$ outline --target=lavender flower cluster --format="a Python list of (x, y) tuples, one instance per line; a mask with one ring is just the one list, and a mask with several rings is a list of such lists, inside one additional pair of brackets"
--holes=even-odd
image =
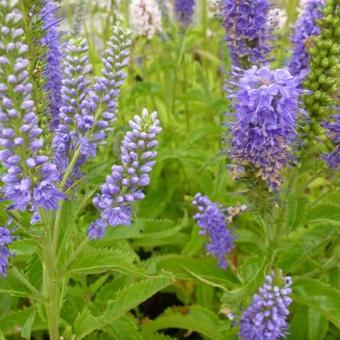
[(292, 38), (292, 42), (294, 46), (293, 52), (289, 64), (289, 70), (292, 75), (297, 75), (308, 70), (309, 59), (308, 50), (312, 37), (319, 35), (320, 29), (317, 23), (318, 19), (321, 19), (322, 15), (322, 8), (324, 5), (324, 0), (309, 0), (304, 6), (296, 24), (294, 30), (294, 34)]
[(136, 116), (129, 123), (132, 130), (128, 132), (122, 142), (121, 151), (121, 165), (113, 165), (111, 175), (106, 178), (106, 182), (101, 186), (101, 194), (97, 195), (93, 200), (94, 204), (101, 213), (101, 217), (92, 223), (89, 228), (89, 239), (98, 239), (102, 238), (107, 226), (130, 225), (132, 222), (132, 214), (131, 203), (140, 200), (144, 198), (143, 188), (149, 185), (150, 181), (149, 173), (152, 171), (157, 153), (154, 149), (158, 144), (156, 137), (161, 131), (156, 111), (150, 114), (145, 108), (140, 116)]
[(264, 285), (259, 289), (259, 293), (254, 296), (251, 305), (244, 312), (240, 321), (240, 337), (244, 340), (276, 340), (285, 336), (288, 326), (287, 318), (289, 314), (289, 307), (292, 302), (290, 295), (292, 291), (291, 287), (292, 283), (291, 277), (283, 277), (284, 282), (283, 287), (280, 282), (276, 283), (276, 281), (281, 281), (274, 274), (266, 276)]
[(260, 65), (267, 61), (270, 50), (270, 38), (268, 20), (268, 15), (270, 8), (270, 2), (267, 0), (222, 0), (221, 6), (223, 25), (227, 34), (226, 38), (229, 48), (229, 53), (231, 57), (233, 65), (241, 67), (249, 67), (251, 64)]
[(234, 247), (234, 236), (232, 232), (228, 227), (227, 218), (221, 210), (222, 208), (219, 204), (211, 202), (207, 196), (204, 196), (199, 193), (197, 193), (193, 201), (193, 205), (197, 208), (197, 212), (194, 216), (197, 223), (202, 229), (200, 232), (201, 235), (207, 235), (209, 238), (209, 243), (206, 244), (206, 249), (209, 255), (210, 253), (217, 258), (219, 267), (223, 269), (226, 269), (228, 265), (226, 258)]
[[(112, 131), (112, 124), (116, 118), (120, 89), (126, 78), (124, 70), (129, 60), (130, 33), (118, 22), (113, 28), (112, 36), (104, 53), (102, 74), (92, 83), (90, 78), (91, 68), (88, 61), (88, 47), (86, 41), (80, 38), (70, 40), (65, 47), (62, 62), (57, 30), (58, 20), (55, 16), (56, 8), (52, 0), (43, 0), (40, 14), (44, 36), (39, 43), (45, 45), (47, 53), (42, 59), (46, 63), (43, 73), (45, 80), (45, 91), (50, 100), (48, 111), (53, 135), (51, 149), (44, 146), (43, 132), (36, 112), (33, 88), (30, 82), (30, 61), (28, 57), (29, 48), (24, 42), (23, 18), (17, 0), (0, 1), (0, 104), (0, 162), (6, 170), (2, 177), (2, 200), (9, 201), (8, 210), (32, 211), (31, 223), (40, 222), (41, 209), (58, 210), (60, 201), (66, 199), (65, 189), (69, 190), (71, 185), (82, 176), (81, 167), (89, 158), (96, 155), (97, 147), (105, 142), (108, 132)], [(112, 174), (102, 188), (102, 195), (94, 199), (94, 203), (101, 212), (101, 223), (118, 224), (126, 225), (132, 217), (131, 202), (144, 198), (143, 189), (150, 181), (149, 174), (155, 162), (156, 152), (152, 150), (157, 144), (156, 137), (160, 130), (157, 114), (144, 111), (141, 118), (137, 116), (129, 123), (133, 130), (126, 135), (122, 147), (122, 165), (113, 167)], [(8, 258), (11, 254), (7, 246), (13, 239), (9, 230), (4, 227), (0, 227), (0, 273), (4, 275), (8, 264)], [(119, 187), (119, 193), (115, 190)]]
[(58, 202), (66, 196), (56, 188), (54, 183), (57, 179), (56, 166), (49, 161), (49, 157), (41, 153), (44, 142), (41, 129), (38, 124), (38, 119), (35, 112), (35, 104), (32, 98), (32, 86), (29, 80), (29, 61), (27, 57), (28, 46), (22, 40), (24, 32), (21, 26), (23, 17), (16, 7), (17, 1), (6, 2), (2, 1), (0, 5), (0, 22), (3, 23), (0, 32), (0, 143), (1, 149), (0, 154), (0, 160), (3, 166), (7, 169), (7, 173), (2, 177), (4, 199), (11, 202), (10, 209), (25, 211), (28, 207), (34, 210), (41, 208), (56, 210), (58, 206)]
[(192, 23), (194, 11), (195, 9), (195, 0), (175, 0), (175, 11), (178, 22), (180, 23), (182, 27), (186, 27), (190, 25)]
[(234, 162), (246, 170), (250, 167), (255, 170), (255, 176), (260, 178), (266, 182), (271, 190), (277, 190), (281, 184), (281, 178), (280, 173), (283, 167), (287, 165), (292, 158), (291, 153), (291, 147), (296, 137), (297, 116), (299, 112), (299, 96), (301, 92), (299, 86), (301, 81), (300, 77), (294, 77), (285, 69), (272, 70), (267, 67), (258, 68), (254, 65), (250, 70), (235, 72), (237, 91), (230, 96), (234, 104), (235, 120), (231, 125), (231, 132), (232, 136), (230, 156)]
[(123, 70), (127, 65), (129, 58), (128, 49), (130, 45), (129, 32), (125, 31), (120, 25), (114, 25), (113, 33), (103, 57), (103, 65), (102, 76), (97, 78), (95, 83), (92, 87), (90, 79), (91, 68), (88, 62), (88, 46), (85, 40), (80, 38), (73, 39), (66, 45), (66, 57), (62, 64), (63, 78), (61, 91), (62, 95), (62, 102), (58, 117), (59, 123), (57, 127), (52, 146), (54, 151), (55, 161), (60, 177), (64, 176), (67, 170), (71, 165), (72, 169), (66, 184), (70, 185), (82, 176), (80, 168), (89, 158), (95, 156), (97, 147), (105, 141), (108, 132), (113, 130), (111, 126), (116, 118), (117, 104), (117, 99), (126, 76)]
[(57, 119), (61, 101), (61, 97), (62, 75), (60, 65), (62, 57), (59, 44), (59, 34), (57, 29), (59, 24), (59, 20), (56, 15), (57, 7), (53, 0), (44, 0), (40, 15), (43, 24), (44, 36), (41, 42), (46, 48), (45, 62), (46, 66), (43, 73), (46, 82), (45, 89), (49, 96), (51, 120), (51, 127), (55, 128), (58, 123)]

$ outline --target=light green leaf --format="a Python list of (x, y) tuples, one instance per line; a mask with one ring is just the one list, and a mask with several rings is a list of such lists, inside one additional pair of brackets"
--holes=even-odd
[(72, 263), (68, 270), (70, 273), (85, 274), (93, 274), (100, 273), (108, 271), (115, 271), (123, 273), (140, 272), (141, 270), (135, 267), (133, 263), (136, 258), (134, 254), (118, 249), (114, 249), (116, 250), (106, 248), (102, 249), (92, 248), (88, 248)]
[(131, 317), (126, 315), (118, 319), (113, 321), (112, 324), (105, 328), (106, 331), (116, 340), (142, 340), (142, 338), (141, 334), (138, 330), (138, 328), (135, 320)]
[(195, 279), (200, 282), (203, 282), (210, 285), (224, 289), (227, 289), (235, 284), (239, 283), (238, 279), (233, 274), (230, 270), (223, 270), (219, 269), (215, 258), (205, 257), (198, 259), (189, 256), (177, 255), (168, 255), (166, 256), (154, 257), (149, 263), (155, 264), (157, 268), (172, 272), (178, 279)]
[(321, 282), (316, 280), (310, 279), (304, 279), (298, 280), (296, 279), (293, 288), (293, 299), (294, 301), (310, 307), (316, 310), (328, 320), (333, 323), (336, 327), (340, 329), (340, 291)]
[(226, 335), (222, 333), (225, 327), (224, 323), (211, 311), (199, 306), (192, 306), (185, 311), (169, 310), (165, 313), (153, 321), (148, 322), (143, 325), (142, 329), (143, 337), (148, 340), (152, 334), (161, 329), (176, 328), (186, 329), (190, 331), (195, 331), (213, 340), (222, 340), (226, 339)]
[[(20, 334), (20, 332), (29, 319), (32, 314), (34, 313), (32, 309), (26, 308), (28, 309), (12, 312), (1, 316), (0, 319), (1, 330), (5, 335), (9, 335)], [(46, 327), (40, 318), (37, 315), (32, 322), (31, 329), (33, 331), (43, 330), (47, 328)]]
[(36, 313), (34, 310), (29, 316), (26, 321), (23, 327), (21, 332), (21, 336), (26, 339), (30, 339), (31, 338), (32, 328), (33, 324), (35, 319)]
[(308, 339), (311, 340), (317, 340), (324, 339), (328, 329), (328, 323), (326, 319), (317, 311), (315, 309), (309, 308), (308, 313)]
[(309, 223), (322, 224), (326, 224), (324, 223), (340, 226), (340, 205), (330, 204), (320, 204), (308, 210), (306, 218)]
[(108, 301), (106, 310), (102, 315), (97, 317), (93, 316), (87, 308), (82, 311), (77, 318), (74, 324), (74, 328), (78, 339), (81, 339), (96, 330), (104, 327), (121, 317), (130, 310), (138, 306), (138, 305), (152, 296), (156, 293), (170, 284), (172, 280), (168, 277), (157, 277), (132, 284), (117, 292), (115, 299)]
[(10, 270), (6, 279), (0, 279), (0, 293), (13, 295), (11, 296), (24, 297), (28, 296), (31, 294), (29, 290), (14, 276), (11, 270)]

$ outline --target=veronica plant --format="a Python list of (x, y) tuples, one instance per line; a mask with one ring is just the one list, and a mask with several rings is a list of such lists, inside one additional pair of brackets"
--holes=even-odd
[[(208, 0), (202, 0), (192, 16), (195, 26), (180, 34), (163, 12), (176, 3), (191, 4), (195, 2), (147, 0), (120, 1), (100, 0), (91, 5), (86, 17), (91, 23), (98, 12), (105, 14), (105, 29), (96, 35), (96, 28), (83, 22), (81, 11), (71, 11), (76, 1), (81, 6), (85, 1), (66, 0), (66, 11), (61, 0), (0, 0), (0, 339), (151, 339), (155, 340), (194, 339), (338, 339), (340, 326), (339, 273), (339, 169), (338, 64), (339, 0), (327, 0), (322, 10), (299, 16), (295, 29), (304, 15), (318, 25), (318, 34), (296, 40), (307, 74), (279, 67), (295, 53), (289, 50), (289, 29), (295, 18), (295, 1), (279, 2), (287, 8), (275, 9), (271, 2), (243, 0), (223, 1), (225, 32), (218, 19), (207, 15)], [(225, 55), (225, 34), (233, 66), (228, 83), (228, 100), (224, 97), (221, 53)], [(63, 23), (57, 16), (69, 12), (69, 22), (79, 24), (71, 34), (59, 33)], [(129, 32), (120, 20), (115, 20), (118, 7), (119, 14), (127, 18), (137, 36), (131, 44)], [(308, 131), (309, 119), (325, 130), (318, 130), (318, 137)], [(225, 118), (228, 125), (228, 141), (220, 143)], [(296, 37), (312, 28), (307, 25), (293, 32)], [(305, 96), (305, 112), (300, 110), (299, 96)], [(301, 129), (313, 142), (308, 150)], [(323, 147), (325, 162), (314, 151)], [(143, 107), (155, 107), (159, 114), (146, 109), (139, 111)], [(191, 6), (180, 9), (191, 15)], [(196, 192), (210, 192), (212, 199)], [(162, 29), (159, 39), (150, 39)], [(220, 155), (221, 145), (229, 151)]]
[[(113, 167), (113, 171), (101, 188), (101, 193), (93, 201), (102, 216), (90, 230), (88, 238), (85, 230), (77, 230), (77, 221), (80, 217), (81, 205), (91, 207), (88, 195), (81, 195), (83, 190), (92, 192), (86, 185), (85, 174), (80, 170), (88, 160), (96, 156), (99, 146), (105, 144), (107, 137), (112, 131), (118, 108), (118, 96), (126, 76), (124, 70), (128, 63), (130, 42), (129, 33), (119, 22), (113, 27), (112, 35), (103, 54), (103, 67), (101, 75), (93, 79), (88, 61), (88, 48), (86, 40), (78, 38), (69, 41), (61, 52), (58, 42), (57, 24), (59, 20), (55, 18), (55, 4), (49, 0), (40, 3), (40, 14), (45, 35), (41, 41), (37, 41), (37, 46), (44, 45), (48, 52), (40, 57), (45, 63), (43, 75), (46, 80), (43, 90), (50, 99), (46, 114), (53, 134), (52, 143), (44, 145), (44, 125), (40, 123), (32, 93), (30, 60), (28, 56), (29, 48), (25, 42), (27, 38), (21, 4), (18, 0), (0, 1), (0, 147), (0, 158), (3, 168), (1, 193), (5, 208), (4, 215), (9, 221), (0, 228), (0, 276), (6, 276), (12, 258), (15, 262), (15, 253), (8, 248), (16, 238), (33, 243), (41, 276), (38, 283), (34, 284), (20, 268), (20, 261), (9, 272), (28, 289), (32, 302), (31, 328), (35, 319), (44, 329), (48, 329), (50, 339), (57, 340), (62, 329), (64, 333), (70, 330), (61, 321), (67, 285), (71, 277), (69, 270), (78, 255), (91, 249), (87, 240), (102, 237), (104, 223), (115, 226), (132, 224), (132, 202), (144, 198), (143, 189), (150, 184), (150, 173), (155, 162), (157, 141), (156, 137), (161, 130), (156, 113), (149, 114), (146, 109), (141, 116), (135, 116), (130, 125), (132, 131), (128, 132), (122, 143), (121, 165)], [(81, 338), (90, 333), (90, 329), (75, 326), (72, 331)], [(65, 219), (65, 213), (72, 205), (74, 210), (73, 219)], [(107, 322), (105, 315), (98, 324)], [(161, 285), (168, 284), (162, 278)], [(35, 315), (39, 309), (39, 317)]]

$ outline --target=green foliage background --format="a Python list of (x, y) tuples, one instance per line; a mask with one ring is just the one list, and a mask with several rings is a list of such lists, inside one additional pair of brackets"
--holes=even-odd
[[(272, 268), (281, 268), (285, 273), (293, 276), (293, 298), (288, 339), (329, 340), (340, 339), (340, 248), (339, 244), (340, 210), (339, 173), (331, 172), (318, 156), (325, 146), (319, 145), (313, 154), (285, 172), (285, 185), (275, 205), (266, 206), (264, 198), (249, 185), (232, 179), (227, 167), (224, 138), (224, 113), (230, 109), (223, 90), (225, 74), (229, 64), (223, 30), (218, 19), (200, 10), (195, 24), (185, 32), (168, 23), (164, 33), (150, 41), (140, 38), (134, 39), (127, 80), (120, 98), (118, 122), (108, 144), (88, 168), (78, 196), (64, 204), (62, 214), (62, 230), (58, 256), (62, 334), (65, 339), (115, 339), (119, 340), (146, 339), (158, 340), (179, 339), (236, 339), (238, 331), (234, 321), (227, 318), (226, 309), (236, 314), (249, 304), (252, 295), (262, 283), (264, 275)], [(135, 223), (130, 227), (110, 228), (101, 241), (86, 242), (85, 231), (97, 214), (91, 203), (91, 198), (119, 156), (119, 146), (131, 117), (141, 112), (142, 107), (158, 111), (163, 129), (160, 139), (157, 162), (145, 200), (135, 205)], [(42, 338), (47, 326), (41, 302), (42, 269), (37, 244), (25, 236), (25, 226), (29, 227), (28, 218), (17, 215), (16, 219), (23, 227), (11, 249), (17, 255), (13, 258), (8, 278), (0, 280), (0, 339)], [(203, 238), (193, 220), (192, 198), (198, 192), (206, 194), (212, 199), (230, 207), (240, 201), (249, 207), (235, 222), (236, 246), (231, 267), (226, 271), (218, 269), (215, 259), (205, 255)], [(87, 5), (89, 13), (84, 22), (84, 31), (90, 45), (90, 59), (96, 73), (102, 68), (100, 54), (111, 33), (110, 28), (115, 16), (115, 3), (105, 12), (93, 2)], [(275, 38), (274, 67), (282, 66), (289, 53), (288, 37), (297, 13), (297, 1), (280, 1), (280, 6), (287, 10), (288, 22)], [(61, 4), (70, 24), (74, 19), (74, 5), (66, 1)], [(123, 1), (122, 7), (127, 15), (128, 1)], [(2, 220), (7, 218), (5, 210), (1, 209)]]

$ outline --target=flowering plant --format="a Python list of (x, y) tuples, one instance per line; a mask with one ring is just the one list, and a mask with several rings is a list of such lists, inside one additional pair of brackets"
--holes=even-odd
[(186, 0), (122, 0), (110, 1), (0, 0), (0, 339), (114, 339), (119, 340), (226, 339), (257, 340), (296, 339), (337, 339), (340, 327), (339, 254), (339, 204), (340, 124), (339, 105), (340, 0), (318, 0), (275, 2), (267, 0), (202, 1)]

